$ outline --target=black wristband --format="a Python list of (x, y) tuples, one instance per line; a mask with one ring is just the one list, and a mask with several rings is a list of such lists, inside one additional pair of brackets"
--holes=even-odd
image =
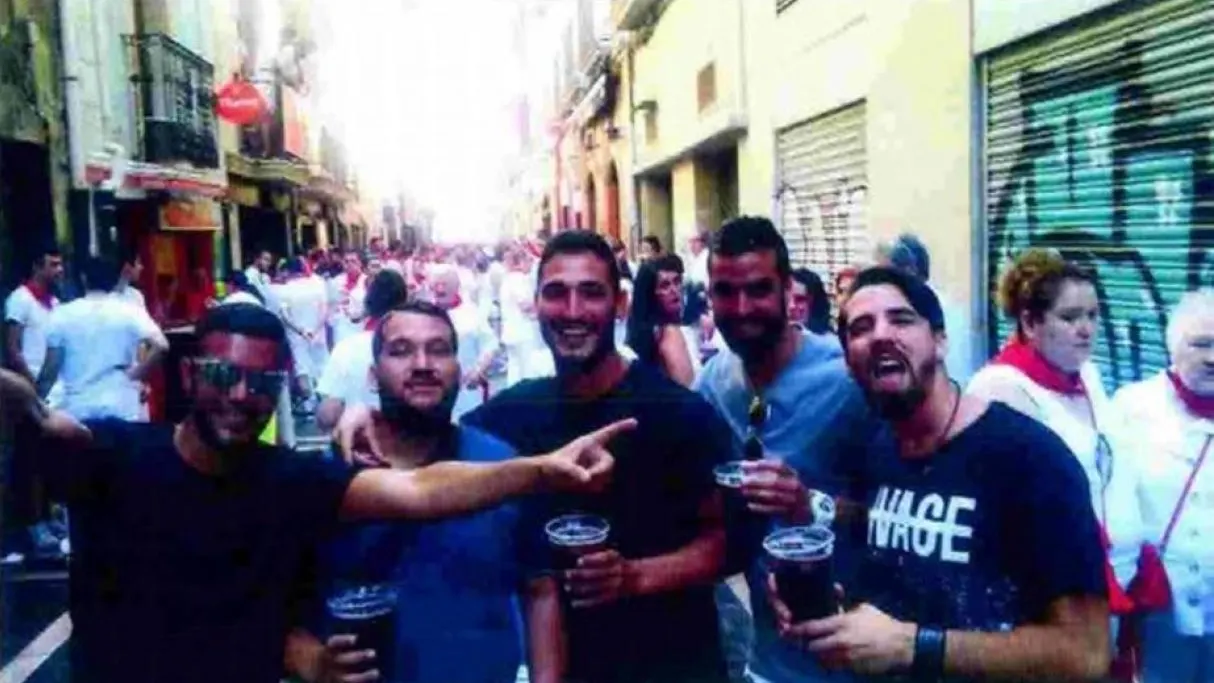
[(915, 678), (919, 680), (937, 680), (943, 675), (946, 645), (946, 632), (941, 629), (919, 626), (916, 632), (913, 657), (911, 670)]

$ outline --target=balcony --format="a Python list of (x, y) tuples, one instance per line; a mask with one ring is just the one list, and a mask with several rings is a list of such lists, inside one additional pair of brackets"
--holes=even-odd
[(140, 104), (142, 145), (145, 161), (157, 164), (189, 163), (198, 168), (219, 168), (219, 157), (214, 110), (214, 70), (212, 65), (200, 56), (163, 34), (139, 34), (125, 37), (133, 52), (132, 61), (134, 68), (131, 80)]
[(654, 17), (665, 3), (665, 0), (613, 0), (612, 15), (616, 29), (624, 31), (637, 30), (652, 22)]

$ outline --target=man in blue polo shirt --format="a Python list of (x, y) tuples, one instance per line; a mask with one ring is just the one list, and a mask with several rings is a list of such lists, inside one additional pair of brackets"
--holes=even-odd
[[(838, 341), (803, 333), (788, 323), (787, 303), (791, 285), (791, 267), (787, 246), (773, 224), (763, 217), (741, 217), (725, 223), (716, 235), (709, 259), (709, 292), (716, 324), (729, 347), (706, 364), (694, 387), (731, 425), (738, 458), (752, 441), (762, 447), (764, 475), (743, 487), (753, 524), (731, 519), (730, 552), (734, 565), (745, 565), (754, 618), (754, 642), (746, 674), (755, 683), (803, 683), (836, 677), (806, 654), (778, 637), (775, 619), (766, 597), (766, 574), (759, 552), (761, 539), (752, 537), (775, 524), (804, 523), (809, 520), (809, 483), (831, 495), (839, 493), (845, 483), (843, 462), (876, 429), (859, 388), (849, 375)], [(845, 559), (848, 550), (841, 542), (836, 548), (837, 559)]]
[[(526, 578), (517, 560), (526, 541), (520, 534), (518, 506), (509, 504), (475, 514), (436, 522), (369, 523), (343, 529), (321, 554), (312, 622), (326, 641), (301, 628), (288, 641), (287, 660), (294, 672), (306, 681), (329, 681), (377, 670), (383, 683), (504, 683), (514, 680), (523, 658), (518, 596)], [(427, 303), (411, 302), (386, 315), (373, 338), (374, 369), (383, 408), (373, 427), (384, 458), (392, 468), (411, 469), (441, 460), (500, 461), (515, 457), (515, 449), (477, 429), (452, 424), (451, 411), (461, 375), (457, 357), (457, 339), (447, 313)], [(374, 653), (337, 627), (325, 613), (324, 600), (344, 587), (390, 585), (396, 594), (394, 653)], [(389, 656), (393, 659), (383, 667), (380, 661)]]

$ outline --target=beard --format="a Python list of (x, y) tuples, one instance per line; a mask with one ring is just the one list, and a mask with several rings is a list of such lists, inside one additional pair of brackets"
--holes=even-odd
[(897, 422), (908, 419), (920, 408), (927, 398), (927, 388), (935, 378), (938, 367), (935, 359), (921, 362), (918, 366), (908, 366), (909, 384), (907, 388), (896, 392), (876, 391), (870, 381), (861, 382), (867, 401), (880, 416), (888, 420)]
[(594, 346), (587, 355), (567, 355), (562, 353), (560, 349), (560, 334), (551, 323), (540, 324), (542, 336), (552, 355), (558, 373), (564, 372), (583, 373), (594, 369), (616, 350), (615, 343), (615, 324), (613, 319), (603, 330), (597, 331), (597, 340)]
[(399, 433), (411, 436), (438, 436), (452, 429), (451, 416), (458, 390), (448, 391), (441, 402), (433, 407), (424, 409), (416, 407), (393, 395), (380, 385), (381, 413), (386, 421)]
[[(772, 351), (780, 342), (788, 325), (788, 318), (786, 314), (772, 317), (752, 316), (733, 318), (718, 318), (716, 322), (717, 326), (730, 349), (745, 361), (761, 358)], [(761, 329), (758, 335), (752, 336), (741, 335), (740, 327), (747, 324), (758, 325)]]
[(259, 446), (259, 437), (272, 417), (268, 417), (260, 422), (260, 427), (254, 430), (253, 434), (248, 440), (238, 440), (223, 437), (219, 432), (207, 411), (195, 405), (189, 413), (189, 419), (194, 425), (196, 433), (202, 442), (226, 463), (233, 464), (244, 462)]

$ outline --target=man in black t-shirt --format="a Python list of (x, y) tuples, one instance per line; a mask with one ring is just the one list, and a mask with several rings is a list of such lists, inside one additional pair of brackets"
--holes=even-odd
[[(561, 442), (570, 434), (634, 417), (639, 425), (610, 446), (617, 466), (610, 486), (602, 495), (557, 495), (530, 502), (525, 512), (536, 541), (529, 563), (532, 576), (525, 606), (531, 644), (553, 641), (549, 634), (565, 632), (568, 652), (532, 651), (529, 658), (547, 671), (565, 671), (564, 680), (586, 683), (713, 683), (727, 681), (712, 590), (724, 566), (725, 537), (711, 467), (729, 458), (732, 437), (727, 425), (705, 401), (651, 367), (626, 361), (616, 350), (613, 332), (615, 313), (623, 303), (617, 263), (608, 244), (595, 233), (564, 232), (547, 243), (539, 264), (536, 309), (542, 333), (556, 363), (556, 377), (520, 382), (464, 417), (464, 424), (488, 432), (524, 452)], [(557, 573), (542, 536), (545, 520), (572, 511), (599, 514), (611, 523), (609, 550), (582, 557), (576, 569)], [(347, 411), (338, 430), (349, 445), (355, 433), (363, 433), (371, 415), (364, 409)]]
[(459, 514), (495, 505), (509, 496), (541, 490), (591, 490), (604, 484), (613, 463), (602, 445), (634, 424), (618, 422), (550, 454), (492, 464), (442, 463), (409, 472), (382, 470), (353, 474), (341, 463), (305, 458), (258, 443), (284, 381), (288, 350), (281, 321), (257, 305), (237, 304), (211, 309), (197, 327), (200, 355), (188, 363), (192, 413), (179, 426), (105, 421), (83, 424), (43, 406), (30, 384), (14, 373), (0, 372), (0, 421), (30, 421), (49, 443), (39, 454), (52, 486), (71, 507), (73, 556), (70, 579), (73, 680), (109, 683), (214, 682), (270, 683), (282, 677), (283, 648), (292, 618), (292, 599), (306, 552), (325, 528), (341, 518), (430, 518)]
[[(611, 524), (610, 550), (581, 558), (581, 565), (564, 576), (551, 574), (552, 560), (538, 557), (531, 562), (537, 572), (527, 610), (532, 634), (563, 625), (567, 638), (567, 678), (596, 683), (607, 681), (709, 683), (726, 680), (712, 589), (724, 565), (724, 534), (711, 470), (715, 463), (728, 459), (731, 437), (727, 426), (706, 402), (650, 366), (627, 362), (616, 350), (613, 332), (615, 313), (621, 303), (618, 266), (608, 244), (595, 233), (565, 232), (548, 242), (538, 268), (536, 309), (543, 336), (556, 361), (557, 377), (520, 382), (465, 417), (463, 423), (485, 430), (525, 452), (564, 440), (569, 435), (627, 418), (637, 418), (638, 428), (611, 445), (617, 469), (605, 494), (552, 496), (529, 507), (533, 527), (539, 532), (545, 519), (576, 510), (605, 516)], [(568, 593), (562, 620), (558, 622), (557, 579)]]
[(947, 345), (939, 300), (922, 282), (891, 268), (872, 268), (857, 276), (840, 316), (840, 335), (852, 374), (887, 425), (849, 465), (853, 483), (851, 495), (840, 501), (836, 525), (866, 534), (860, 580), (844, 590), (861, 605), (837, 616), (793, 625), (773, 583), (773, 595), (786, 637), (803, 644), (830, 664), (877, 676), (907, 674), (914, 680), (1096, 680), (1108, 669), (1108, 616), (1103, 551), (1083, 472), (1060, 439), (1045, 427), (1001, 405), (962, 394), (943, 368)]

